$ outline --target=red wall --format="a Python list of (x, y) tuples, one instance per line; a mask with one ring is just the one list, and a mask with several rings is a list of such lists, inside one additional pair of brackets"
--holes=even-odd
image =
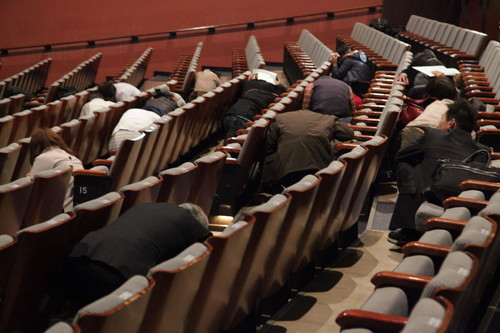
[[(166, 31), (201, 26), (244, 22), (307, 14), (370, 5), (380, 5), (383, 0), (315, 1), (314, 6), (308, 6), (309, 2), (302, 0), (272, 1), (213, 0), (157, 1), (142, 2), (127, 0), (47, 0), (43, 1), (17, 0), (13, 1), (3, 1), (0, 16), (0, 49), (24, 46), (104, 38)], [(258, 25), (252, 30), (239, 29), (210, 34), (204, 32), (188, 35), (180, 33), (176, 39), (159, 39), (130, 44), (106, 45), (99, 43), (93, 48), (59, 49), (55, 47), (52, 52), (23, 54), (14, 51), (0, 59), (3, 64), (0, 74), (1, 79), (16, 73), (45, 58), (52, 57), (53, 63), (48, 82), (49, 84), (98, 51), (103, 55), (97, 81), (102, 81), (107, 76), (115, 75), (130, 60), (136, 58), (149, 46), (155, 48), (146, 77), (152, 76), (152, 71), (171, 71), (179, 55), (192, 53), (197, 42), (202, 40), (205, 44), (200, 60), (200, 65), (231, 67), (231, 48), (244, 47), (250, 35), (256, 36), (266, 61), (281, 62), (283, 55), (283, 41), (297, 41), (302, 29), (308, 29), (331, 48), (335, 48), (335, 37), (340, 34), (349, 34), (356, 21), (367, 23), (374, 17), (379, 17), (381, 13), (369, 14), (364, 10), (345, 14), (338, 14), (332, 21), (324, 18), (298, 20), (292, 25), (278, 24)]]

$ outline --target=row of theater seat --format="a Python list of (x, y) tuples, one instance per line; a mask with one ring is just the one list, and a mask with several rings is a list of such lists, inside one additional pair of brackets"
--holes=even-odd
[[(123, 206), (121, 212), (140, 202), (171, 202), (177, 204), (189, 201), (198, 204), (208, 213), (220, 178), (226, 154), (219, 152), (197, 159), (194, 164), (189, 161), (178, 167), (164, 170), (160, 172), (158, 177), (151, 176), (134, 183), (116, 189), (125, 195)], [(34, 175), (34, 179), (24, 177), (10, 183), (0, 186), (0, 207), (3, 213), (2, 223), (0, 225), (0, 234), (7, 234), (12, 235), (22, 228), (31, 226), (45, 221), (58, 214), (63, 210), (63, 206), (72, 173), (71, 167), (58, 167)], [(193, 185), (203, 188), (203, 192), (199, 192)], [(82, 190), (79, 184), (76, 190)], [(78, 199), (78, 193), (74, 196)]]
[(380, 70), (396, 70), (402, 61), (406, 51), (410, 51), (410, 45), (402, 42), (390, 36), (368, 26), (364, 24), (356, 22), (350, 36), (337, 36), (337, 48), (342, 44), (347, 44), (353, 49), (359, 49), (365, 53), (373, 67), (373, 71)]
[[(377, 144), (357, 147), (314, 175), (309, 175), (263, 204), (254, 208), (240, 219), (246, 223), (237, 222), (221, 235), (209, 238), (206, 251), (189, 249), (175, 258), (173, 262), (189, 256), (195, 263), (184, 265), (185, 272), (178, 266), (172, 266), (172, 262), (158, 266), (158, 273), (153, 269), (149, 274), (157, 284), (143, 282), (139, 289), (128, 289), (135, 283), (130, 281), (113, 294), (81, 310), (72, 327), (78, 327), (83, 330), (100, 331), (96, 325), (102, 320), (110, 322), (109, 331), (121, 327), (132, 327), (130, 331), (138, 331), (146, 327), (153, 332), (215, 332), (236, 328), (245, 317), (255, 310), (258, 299), (267, 300), (286, 284), (288, 274), (300, 272), (314, 258), (316, 251), (327, 248), (332, 242), (341, 238), (340, 233), (351, 228), (358, 208), (356, 202), (363, 202), (357, 186), (371, 177), (358, 177), (364, 170), (371, 174), (370, 166), (378, 161)], [(163, 272), (170, 279), (183, 279), (182, 300), (178, 295), (179, 291), (155, 278), (161, 275), (162, 267), (171, 267)], [(132, 295), (143, 296), (130, 298), (119, 305), (110, 301), (125, 290), (129, 290)], [(238, 229), (238, 239), (229, 244), (233, 228)], [(154, 296), (157, 287), (161, 289), (161, 301)], [(136, 312), (136, 317), (127, 319), (125, 313)], [(147, 305), (139, 306), (139, 299), (143, 297)], [(226, 242), (228, 246), (221, 246), (221, 242)], [(203, 263), (205, 255), (209, 263)], [(209, 255), (210, 245), (214, 249)], [(155, 309), (155, 316), (149, 312)], [(106, 309), (100, 307), (108, 303)], [(159, 304), (170, 305), (164, 308)], [(199, 272), (193, 268), (198, 265)], [(135, 310), (126, 310), (129, 306)], [(162, 316), (169, 319), (160, 320)]]
[(120, 147), (113, 159), (107, 161), (97, 160), (94, 164), (109, 165), (109, 170), (96, 169), (75, 171), (75, 189), (86, 187), (90, 188), (92, 183), (100, 183), (107, 178), (112, 178), (109, 190), (116, 190), (125, 185), (157, 173), (186, 153), (219, 129), (221, 125), (221, 120), (227, 107), (235, 102), (241, 84), (248, 78), (249, 72), (236, 78), (197, 98), (183, 107), (175, 110), (164, 116), (149, 129), (144, 129), (142, 136), (132, 140), (126, 140)]
[(496, 191), (487, 202), (472, 198), (479, 197), (484, 199), (485, 194), (477, 190), (469, 190), (475, 185), (483, 191), (486, 189), (484, 182), (468, 181), (462, 185), (470, 189), (457, 197), (448, 198), (444, 203), (445, 209), (437, 207), (429, 211), (429, 207), (421, 208), (420, 214), (427, 210), (427, 214), (440, 214), (440, 217), (429, 218), (424, 224), (425, 232), (417, 242), (411, 242), (403, 247), (404, 259), (393, 271), (377, 273), (371, 280), (376, 289), (359, 310), (346, 310), (338, 316), (337, 321), (343, 328), (342, 332), (361, 333), (384, 330), (407, 332), (469, 332), (478, 328), (485, 310), (498, 286), (498, 257), (500, 249), (500, 241), (498, 233), (500, 193), (498, 183), (489, 183), (489, 190)]
[[(52, 61), (52, 58), (47, 58), (28, 68), (16, 74), (4, 79), (0, 83), (0, 99), (4, 98), (6, 89), (10, 86), (13, 86), (24, 90), (34, 94), (46, 87), (46, 82)], [(7, 114), (0, 112), (0, 117), (1, 117)]]
[(94, 84), (97, 73), (102, 56), (102, 53), (98, 53), (84, 61), (59, 79), (54, 82), (48, 87), (47, 91), (26, 104), (26, 105), (31, 107), (49, 103), (56, 100), (58, 91), (63, 88), (68, 87), (73, 87), (77, 91), (81, 91), (90, 87)]
[(143, 82), (153, 51), (153, 47), (148, 47), (141, 55), (137, 60), (133, 61), (133, 63), (123, 68), (122, 73), (120, 73), (116, 79), (116, 82), (125, 82), (137, 87)]
[[(77, 118), (82, 105), (87, 101), (87, 94), (84, 89), (93, 83), (98, 65), (99, 57), (94, 56), (81, 64), (54, 83), (58, 87), (78, 85), (77, 89), (82, 90), (80, 93), (55, 100), (55, 94), (53, 100), (47, 103), (38, 101), (25, 105), (25, 97), (22, 93), (0, 100), (0, 122), (1, 130), (0, 147), (3, 147), (22, 138), (30, 136), (31, 132), (39, 127), (46, 126), (51, 127)], [(32, 93), (37, 93), (44, 89), (52, 59), (48, 58), (15, 75), (0, 82), (0, 97), (8, 87), (14, 86)], [(138, 59), (127, 65), (117, 77), (116, 81), (132, 83), (135, 87), (143, 80), (152, 52), (152, 48), (148, 48)], [(22, 111), (25, 106), (31, 107), (31, 112)], [(34, 115), (39, 112), (44, 115)], [(53, 87), (53, 91), (58, 90)]]
[(226, 165), (222, 179), (219, 186), (217, 200), (214, 209), (223, 215), (234, 215), (241, 207), (241, 199), (253, 189), (252, 185), (252, 181), (256, 175), (258, 164), (262, 161), (263, 155), (262, 147), (264, 143), (265, 135), (268, 126), (270, 122), (278, 113), (283, 112), (301, 109), (303, 93), (306, 86), (322, 75), (327, 75), (329, 71), (328, 61), (323, 65), (316, 69), (304, 80), (296, 83), (266, 108), (261, 111), (261, 114), (255, 117), (256, 121), (247, 123), (247, 128), (243, 129), (237, 131), (237, 136), (227, 139), (224, 145), (216, 148), (216, 150), (223, 151), (231, 155), (226, 161)]
[(170, 76), (171, 80), (177, 80), (174, 90), (182, 94), (186, 97), (190, 94), (194, 80), (195, 74), (198, 70), (198, 64), (201, 54), (203, 47), (203, 42), (199, 42), (195, 48), (193, 55), (181, 55), (174, 68)]
[(406, 31), (400, 33), (401, 37), (406, 40), (414, 46), (415, 52), (419, 52), (422, 48), (430, 48), (436, 51), (439, 58), (447, 65), (451, 67), (456, 67), (456, 61), (459, 59), (477, 59), (484, 46), (487, 35), (484, 33), (460, 27), (450, 24), (429, 19), (415, 15), (411, 15), (406, 25)]
[(464, 83), (467, 97), (476, 97), (495, 108), (495, 110), (499, 110), (500, 96), (500, 43), (497, 41), (490, 41), (479, 59), (480, 60), (461, 60), (458, 67), (461, 73)]
[(236, 77), (244, 72), (248, 70), (252, 71), (254, 69), (261, 69), (265, 68), (265, 62), (260, 50), (256, 37), (252, 35), (249, 38), (247, 44), (245, 48), (232, 48), (232, 78)]
[(289, 82), (295, 82), (308, 76), (315, 68), (319, 67), (328, 61), (333, 52), (323, 43), (305, 28), (301, 33), (298, 42), (288, 42), (284, 43), (284, 51), (283, 70)]

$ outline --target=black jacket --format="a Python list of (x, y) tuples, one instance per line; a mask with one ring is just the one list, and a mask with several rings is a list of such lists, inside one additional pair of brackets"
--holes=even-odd
[(372, 77), (370, 69), (367, 63), (367, 58), (363, 51), (359, 51), (349, 56), (344, 58), (342, 62), (336, 66), (332, 67), (332, 77), (342, 80), (350, 84), (352, 82), (366, 81), (370, 81)]
[(185, 209), (169, 203), (144, 203), (132, 207), (123, 214), (114, 222), (100, 229), (87, 234), (74, 248), (70, 255), (71, 258), (86, 257), (90, 259), (104, 263), (116, 269), (127, 279), (135, 275), (146, 275), (150, 268), (177, 255), (193, 243), (203, 241), (211, 235), (207, 228), (203, 226)]

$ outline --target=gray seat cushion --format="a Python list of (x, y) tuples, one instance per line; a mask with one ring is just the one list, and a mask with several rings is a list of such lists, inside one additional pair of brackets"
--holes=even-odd
[(471, 218), (464, 228), (461, 234), (457, 238), (454, 242), (451, 248), (452, 251), (458, 251), (462, 249), (465, 245), (470, 244), (480, 245), (484, 244), (490, 235), (492, 231), (492, 226), (491, 222), (484, 218), (479, 216), (474, 216), (476, 217)]
[(74, 330), (71, 325), (70, 325), (65, 322), (58, 322), (45, 331), (45, 333), (72, 333), (75, 331)]
[(462, 191), (459, 195), (459, 197), (464, 198), (480, 200), (485, 200), (485, 198), (484, 193), (478, 190), (465, 190), (467, 191)]
[(432, 260), (430, 257), (423, 255), (415, 255), (409, 256), (404, 258), (398, 265), (394, 270), (396, 272), (414, 275), (433, 277), (435, 273), (434, 270), (434, 265)]
[(177, 269), (188, 264), (200, 256), (207, 251), (207, 247), (201, 243), (194, 243), (187, 248), (175, 257), (165, 261), (151, 268), (148, 275), (152, 275), (155, 271), (172, 271)]
[(452, 236), (449, 231), (442, 229), (433, 229), (435, 230), (430, 230), (426, 232), (420, 237), (419, 242), (445, 246), (449, 247), (453, 245), (453, 240)]
[(407, 317), (408, 315), (408, 304), (407, 297), (403, 290), (399, 288), (395, 287), (384, 287), (380, 288), (376, 288), (374, 291), (361, 307), (360, 309), (362, 310), (393, 315)]
[(441, 288), (458, 288), (463, 284), (470, 274), (473, 264), (473, 259), (463, 252), (457, 251), (448, 254), (436, 276), (427, 284), (422, 293), (421, 297), (431, 297), (436, 289)]
[(36, 224), (32, 226), (20, 230), (15, 234), (17, 235), (21, 234), (20, 233), (29, 231), (30, 232), (35, 232), (39, 230), (42, 230), (49, 227), (62, 222), (66, 220), (70, 217), (70, 215), (63, 213), (62, 213), (44, 222)]
[(79, 318), (86, 313), (91, 313), (98, 314), (107, 312), (115, 308), (121, 304), (125, 303), (139, 293), (149, 286), (149, 281), (145, 276), (136, 275), (129, 279), (121, 286), (113, 292), (80, 309), (76, 315), (73, 322), (77, 323)]
[(287, 200), (287, 197), (281, 194), (277, 194), (272, 197), (266, 202), (265, 203), (255, 207), (251, 209), (248, 213), (250, 215), (257, 212), (266, 212), (271, 211), (276, 208), (275, 207), (280, 205)]
[(414, 307), (410, 314), (408, 321), (401, 333), (435, 333), (441, 326), (446, 313), (445, 308), (439, 303), (433, 299), (425, 297), (420, 299)]
[(454, 208), (450, 208), (446, 209), (441, 217), (443, 218), (457, 220), (464, 221), (468, 221), (471, 217), (470, 211), (467, 208), (463, 207), (452, 207)]
[(420, 231), (424, 231), (423, 226), (424, 222), (429, 218), (433, 217), (437, 217), (441, 216), (444, 212), (444, 208), (426, 201), (420, 205), (415, 215), (415, 223), (416, 229)]
[(121, 196), (119, 193), (115, 192), (110, 192), (96, 199), (94, 199), (78, 205), (73, 208), (75, 212), (82, 209), (94, 209), (102, 206), (119, 199)]

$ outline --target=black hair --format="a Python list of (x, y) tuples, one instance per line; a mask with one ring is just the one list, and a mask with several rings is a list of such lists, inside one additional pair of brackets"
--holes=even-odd
[(448, 78), (444, 76), (438, 76), (430, 79), (425, 88), (424, 93), (424, 97), (432, 97), (436, 98), (440, 100), (445, 99), (449, 99), (454, 100), (457, 96), (457, 90), (453, 82)]
[(341, 57), (348, 53), (352, 51), (352, 50), (350, 46), (346, 44), (343, 44), (337, 48), (337, 52)]
[(463, 130), (467, 132), (472, 132), (476, 128), (477, 116), (477, 112), (473, 105), (463, 98), (459, 98), (453, 103), (448, 105), (448, 109), (446, 113), (446, 120), (455, 119), (456, 127)]
[(98, 86), (97, 92), (101, 94), (102, 95), (104, 100), (109, 101), (113, 101), (115, 100), (116, 88), (112, 82), (107, 81), (100, 84)]

